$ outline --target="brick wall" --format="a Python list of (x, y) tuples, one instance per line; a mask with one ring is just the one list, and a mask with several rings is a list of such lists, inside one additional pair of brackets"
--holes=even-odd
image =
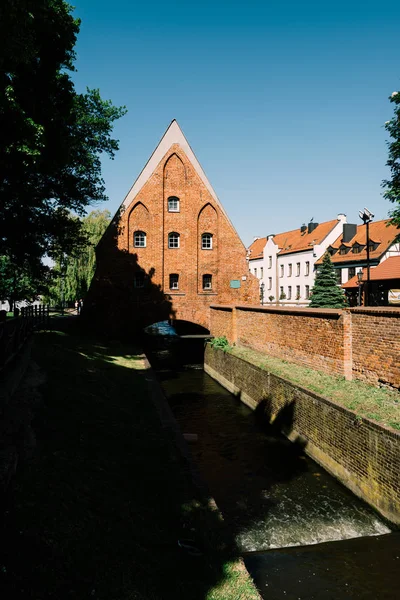
[[(285, 360), (291, 361), (327, 372), (344, 375), (345, 350), (343, 329), (346, 316), (342, 311), (330, 309), (318, 310), (263, 307), (235, 306), (230, 313), (232, 319), (230, 324), (226, 316), (222, 322), (219, 308), (212, 304), (211, 311), (211, 334), (216, 335), (226, 335), (230, 341), (240, 345), (247, 346)], [(234, 330), (235, 326), (236, 320), (236, 335)], [(224, 326), (226, 330), (222, 333)]]
[(363, 379), (375, 385), (385, 385), (400, 389), (400, 309), (384, 308), (358, 308), (346, 310), (247, 306), (236, 305), (224, 306), (212, 305), (210, 319), (211, 333), (216, 336), (226, 335), (229, 340), (239, 345), (250, 347), (275, 357), (329, 373), (343, 375), (348, 379), (355, 378)]
[(354, 377), (365, 380), (375, 385), (379, 383), (400, 388), (400, 309), (388, 308), (368, 308), (351, 309), (352, 327), (352, 335), (353, 373)]
[[(173, 144), (140, 190), (125, 209), (118, 214), (99, 246), (96, 275), (85, 303), (85, 311), (97, 312), (106, 326), (119, 320), (122, 326), (126, 326), (129, 320), (139, 320), (142, 326), (157, 321), (159, 314), (159, 304), (164, 301), (164, 318), (171, 317), (195, 322), (209, 329), (209, 307), (211, 303), (257, 302), (259, 292), (257, 279), (249, 273), (244, 246), (222, 208), (209, 191), (179, 144)], [(134, 247), (134, 231), (146, 232), (146, 247)], [(144, 274), (146, 281), (145, 289), (136, 289), (133, 284), (134, 276), (138, 271)], [(168, 235), (174, 231), (180, 235), (179, 248), (168, 248)], [(168, 199), (172, 196), (179, 198), (179, 212), (168, 212)], [(202, 249), (201, 238), (203, 233), (212, 234), (212, 249)], [(179, 274), (179, 290), (170, 289), (170, 274)], [(203, 278), (205, 274), (213, 276), (211, 290), (203, 290)], [(237, 290), (230, 287), (230, 280), (239, 280), (240, 286)]]
[(388, 519), (395, 523), (400, 524), (400, 481), (398, 475), (398, 466), (400, 462), (400, 434), (366, 419), (358, 420), (354, 412), (346, 409), (325, 398), (297, 386), (242, 359), (212, 348), (208, 344), (205, 354), (205, 370), (225, 387), (237, 395), (250, 407), (255, 408), (264, 400), (266, 418), (281, 424), (281, 429), (291, 440), (301, 442), (305, 452), (341, 481), (357, 495), (369, 503)]

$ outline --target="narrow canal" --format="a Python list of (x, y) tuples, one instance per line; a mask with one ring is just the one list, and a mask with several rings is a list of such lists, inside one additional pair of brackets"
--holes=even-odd
[[(197, 435), (196, 442), (189, 444), (192, 457), (226, 521), (239, 552), (245, 557), (246, 565), (266, 598), (397, 598), (397, 570), (400, 566), (399, 534), (388, 535), (391, 529), (371, 508), (356, 497), (293, 444), (205, 373), (195, 347), (186, 342), (183, 351), (176, 337), (167, 336), (151, 344), (150, 358), (156, 370), (169, 403), (182, 432)], [(369, 581), (367, 591), (360, 592), (365, 586), (366, 560), (374, 571), (375, 583)], [(344, 578), (340, 594), (326, 583), (327, 574), (337, 582)], [(385, 573), (386, 588), (377, 588), (380, 570)], [(358, 571), (353, 561), (356, 554), (364, 557)], [(287, 578), (294, 568), (290, 581), (282, 587), (282, 577)], [(197, 352), (203, 347), (197, 339)], [(350, 554), (353, 560), (346, 563)]]

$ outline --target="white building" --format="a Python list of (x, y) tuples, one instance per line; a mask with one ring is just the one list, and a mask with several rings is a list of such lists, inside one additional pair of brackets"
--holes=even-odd
[(345, 214), (339, 214), (337, 219), (319, 224), (311, 222), (295, 230), (261, 238), (255, 238), (249, 249), (249, 263), (250, 271), (260, 280), (260, 289), (264, 303), (277, 302), (287, 304), (308, 305), (310, 294), (315, 278), (315, 263), (345, 230), (347, 222)]

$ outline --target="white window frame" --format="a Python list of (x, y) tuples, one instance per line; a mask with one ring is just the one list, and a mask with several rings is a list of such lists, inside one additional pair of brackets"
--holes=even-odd
[(296, 275), (297, 277), (300, 276), (300, 262), (297, 262), (296, 265)]
[(201, 248), (204, 250), (212, 250), (213, 248), (213, 235), (209, 233), (203, 233), (201, 237)]
[(288, 290), (287, 299), (290, 300), (292, 299), (292, 286), (288, 286)]
[(310, 262), (308, 261), (306, 261), (305, 266), (305, 276), (309, 276), (310, 272)]
[(272, 290), (272, 277), (269, 277), (268, 280), (268, 290)]
[(168, 203), (168, 212), (180, 212), (180, 200), (178, 197), (174, 196), (170, 196), (167, 201)]
[(175, 273), (171, 273), (169, 276), (169, 289), (172, 290), (179, 290), (179, 274)]
[(207, 291), (212, 290), (212, 274), (203, 274), (202, 278), (202, 282), (203, 290)]
[(147, 237), (146, 232), (145, 232), (141, 230), (138, 230), (134, 232), (134, 247), (137, 248), (145, 248), (147, 243)]
[(281, 278), (284, 277), (284, 265), (280, 265), (280, 276)]
[(272, 256), (268, 256), (268, 267), (269, 269), (272, 268)]
[(168, 234), (168, 248), (171, 249), (179, 249), (180, 247), (180, 234), (176, 232), (172, 232)]

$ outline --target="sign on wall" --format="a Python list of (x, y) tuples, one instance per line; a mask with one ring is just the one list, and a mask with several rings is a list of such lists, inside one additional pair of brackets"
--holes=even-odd
[(388, 291), (388, 298), (389, 304), (394, 305), (400, 305), (400, 289), (392, 289)]
[(240, 280), (231, 280), (230, 283), (230, 287), (236, 289), (241, 287), (241, 283)]

